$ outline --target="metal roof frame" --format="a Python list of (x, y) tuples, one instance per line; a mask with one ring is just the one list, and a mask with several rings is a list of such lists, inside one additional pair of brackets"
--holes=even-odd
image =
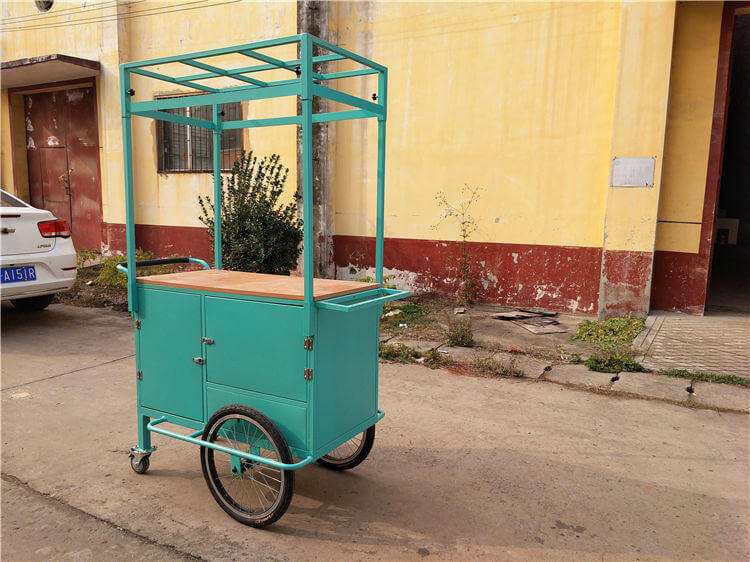
[[(215, 217), (214, 268), (222, 268), (221, 227), (220, 135), (223, 130), (299, 124), (302, 128), (304, 302), (307, 333), (312, 334), (315, 304), (313, 298), (312, 123), (375, 117), (378, 121), (376, 240), (376, 282), (383, 284), (383, 248), (385, 133), (387, 106), (387, 67), (309, 34), (299, 34), (236, 46), (120, 64), (120, 72), (126, 204), (126, 229), (129, 311), (138, 312), (135, 263), (135, 230), (131, 116), (138, 116), (205, 128), (213, 131), (213, 158)], [(222, 122), (220, 108), (223, 103), (258, 100), (299, 95), (303, 111), (298, 115)], [(131, 87), (132, 74), (192, 88), (202, 93), (183, 97), (134, 101), (135, 92)], [(345, 93), (323, 84), (343, 78), (378, 75), (378, 90), (372, 101)], [(228, 69), (207, 63), (203, 59), (237, 53), (264, 64)], [(313, 71), (315, 64), (347, 59), (364, 67), (356, 70), (320, 74)], [(192, 118), (172, 113), (164, 110), (209, 104), (213, 109), (211, 121)], [(351, 106), (350, 110), (314, 114), (311, 109), (314, 96)], [(266, 48), (297, 44), (300, 59), (282, 60), (258, 51)], [(204, 72), (183, 76), (171, 76), (155, 71), (149, 67), (177, 63)], [(286, 80), (265, 81), (250, 75), (273, 69), (289, 70), (295, 77)], [(221, 88), (208, 86), (200, 82), (214, 78), (230, 78), (242, 84)], [(329, 53), (313, 56), (313, 46)]]

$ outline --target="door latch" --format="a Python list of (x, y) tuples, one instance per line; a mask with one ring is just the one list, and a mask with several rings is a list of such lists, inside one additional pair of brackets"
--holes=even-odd
[(212, 338), (202, 337), (201, 340), (201, 342), (206, 344), (208, 345), (212, 345), (215, 343), (213, 339)]
[(310, 368), (305, 368), (304, 371), (304, 379), (308, 380), (312, 380), (313, 376), (313, 370)]
[(201, 357), (195, 357), (191, 360), (195, 363), (200, 365), (204, 365), (206, 362), (207, 361), (203, 358)]

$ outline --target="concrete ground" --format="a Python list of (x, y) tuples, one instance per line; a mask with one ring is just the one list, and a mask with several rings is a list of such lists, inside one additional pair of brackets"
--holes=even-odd
[(229, 518), (214, 503), (201, 475), (197, 448), (157, 435), (149, 474), (140, 476), (131, 471), (126, 453), (135, 440), (135, 381), (131, 321), (126, 314), (55, 305), (43, 313), (22, 315), (4, 307), (2, 331), (2, 534), (5, 559), (69, 558), (99, 560), (112, 558), (159, 559), (195, 556), (208, 559), (414, 559), (428, 557), (456, 559), (748, 559), (750, 555), (750, 417), (647, 400), (607, 396), (531, 379), (489, 379), (459, 376), (414, 365), (381, 365), (380, 405), (389, 415), (379, 424), (375, 446), (369, 460), (349, 473), (335, 473), (314, 465), (298, 472), (294, 499), (287, 514), (269, 530), (249, 529)]

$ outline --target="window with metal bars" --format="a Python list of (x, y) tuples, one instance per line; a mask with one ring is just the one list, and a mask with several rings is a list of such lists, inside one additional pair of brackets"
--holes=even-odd
[[(212, 130), (164, 121), (157, 121), (158, 139), (158, 169), (159, 173), (180, 172), (213, 172), (212, 150), (213, 140)], [(242, 129), (221, 131), (221, 171), (230, 171), (236, 159), (240, 156), (242, 149)], [(212, 106), (195, 106), (191, 107), (163, 110), (164, 111), (198, 119), (212, 121)], [(226, 121), (242, 120), (241, 102), (233, 102), (220, 106), (225, 113), (222, 119)]]

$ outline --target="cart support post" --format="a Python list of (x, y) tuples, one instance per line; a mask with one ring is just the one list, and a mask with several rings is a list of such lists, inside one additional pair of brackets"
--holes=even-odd
[[(376, 244), (375, 279), (382, 287), (383, 279), (384, 255), (384, 229), (385, 157), (386, 115), (384, 111), (383, 115), (378, 116), (378, 139), (377, 162), (377, 196), (376, 219)], [(384, 109), (386, 109), (387, 93), (387, 71), (383, 70), (378, 73), (378, 98)]]
[(220, 104), (213, 104), (213, 167), (214, 189), (214, 269), (222, 269), (222, 245), (221, 218), (222, 198), (221, 171), (221, 130)]
[(126, 225), (126, 247), (128, 278), (127, 282), (128, 304), (128, 310), (132, 313), (138, 313), (138, 303), (136, 286), (135, 251), (135, 228), (134, 205), (133, 170), (132, 159), (132, 137), (130, 103), (130, 72), (121, 66), (120, 70), (121, 92), (122, 129), (124, 174)]
[(302, 137), (303, 153), (302, 164), (303, 186), (303, 248), (305, 332), (308, 336), (312, 336), (313, 316), (315, 308), (313, 288), (314, 271), (313, 202), (312, 123), (312, 42), (309, 35), (303, 34), (300, 43), (301, 72), (302, 88), (301, 93), (302, 103)]
[(149, 453), (154, 449), (151, 445), (151, 438), (150, 431), (147, 426), (150, 422), (150, 417), (139, 413), (138, 416), (138, 448), (140, 453)]

